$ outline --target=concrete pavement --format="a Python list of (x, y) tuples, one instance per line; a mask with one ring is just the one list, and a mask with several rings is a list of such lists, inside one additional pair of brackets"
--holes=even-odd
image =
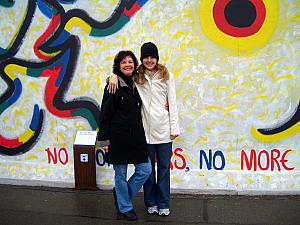
[(0, 225), (87, 225), (110, 224), (141, 224), (162, 225), (169, 224), (188, 225), (192, 224), (211, 225), (300, 225), (300, 195), (292, 196), (248, 196), (226, 195), (172, 194), (171, 199), (171, 215), (168, 217), (152, 216), (146, 214), (144, 207), (142, 192), (134, 200), (134, 208), (140, 220), (132, 222), (115, 220), (115, 212), (113, 201), (112, 192), (104, 190), (92, 191), (83, 191), (71, 189), (21, 186), (0, 185)]

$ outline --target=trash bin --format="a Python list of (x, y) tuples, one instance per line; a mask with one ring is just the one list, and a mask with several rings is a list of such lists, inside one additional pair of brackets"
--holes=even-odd
[(74, 164), (75, 188), (76, 189), (93, 190), (97, 190), (96, 181), (96, 170), (95, 151), (95, 147), (97, 135), (97, 131), (77, 131), (75, 139), (73, 146)]

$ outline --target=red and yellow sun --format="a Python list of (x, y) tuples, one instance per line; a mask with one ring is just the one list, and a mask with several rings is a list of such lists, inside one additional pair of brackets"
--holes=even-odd
[(260, 47), (266, 44), (273, 34), (276, 27), (279, 15), (279, 5), (277, 0), (272, 1), (260, 0), (206, 0), (200, 2), (200, 24), (204, 32), (209, 39), (222, 47), (240, 51), (249, 50)]

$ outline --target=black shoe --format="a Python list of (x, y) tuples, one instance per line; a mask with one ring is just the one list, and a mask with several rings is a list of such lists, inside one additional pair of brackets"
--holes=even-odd
[(113, 192), (114, 202), (115, 207), (118, 213), (120, 212), (119, 209), (117, 199), (116, 192), (115, 188), (113, 188)]
[(122, 220), (123, 218), (123, 214), (119, 211), (117, 211), (116, 214), (116, 219), (118, 220)]
[(134, 221), (138, 220), (138, 218), (136, 214), (133, 210), (130, 210), (130, 211), (123, 213), (122, 212), (123, 219), (127, 220), (128, 221)]

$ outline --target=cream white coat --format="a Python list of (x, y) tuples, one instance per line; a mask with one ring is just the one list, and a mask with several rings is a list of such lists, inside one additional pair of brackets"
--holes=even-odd
[[(176, 99), (175, 83), (173, 74), (170, 73), (169, 80), (165, 81), (159, 78), (159, 70), (151, 77), (145, 73), (146, 80), (144, 84), (136, 84), (139, 93), (143, 103), (142, 110), (142, 115), (144, 130), (145, 130), (146, 140), (148, 144), (158, 144), (171, 142), (170, 135), (179, 135), (180, 133), (178, 118), (178, 113)], [(165, 108), (167, 100), (169, 107), (169, 111)]]

